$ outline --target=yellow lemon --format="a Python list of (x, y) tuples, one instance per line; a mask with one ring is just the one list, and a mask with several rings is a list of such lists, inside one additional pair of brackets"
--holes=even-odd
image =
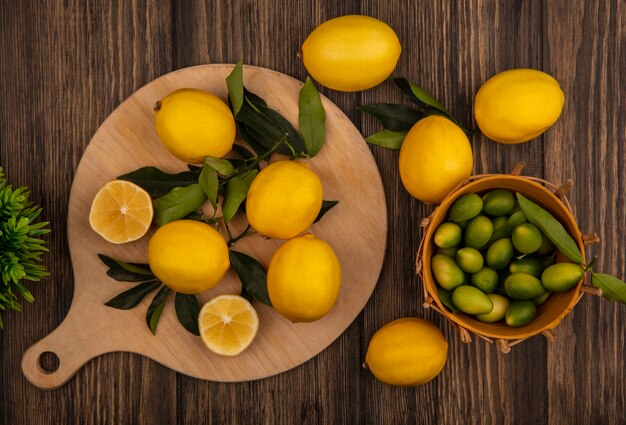
[(174, 291), (187, 294), (195, 294), (203, 292), (213, 287), (219, 283), (230, 266), (228, 247), (222, 235), (210, 226), (201, 222), (190, 220), (177, 220), (169, 223), (159, 228), (149, 241), (148, 250), (149, 265), (153, 273), (166, 285)]
[(289, 240), (278, 249), (271, 259), (267, 274), (268, 293), (273, 307), (283, 316), (294, 322), (310, 322), (320, 319), (328, 313), (335, 303), (338, 296), (341, 284), (341, 269), (339, 261), (331, 246), (327, 243), (310, 234)]
[(415, 318), (402, 318), (389, 323), (376, 332), (370, 341), (366, 355), (365, 366), (373, 373), (376, 378), (385, 383), (398, 386), (414, 386), (426, 383), (435, 378), (442, 370), (447, 360), (448, 344), (438, 328), (423, 319)]
[(301, 49), (304, 65), (313, 78), (321, 84), (334, 90), (350, 92), (368, 89), (381, 83), (391, 74), (395, 67), (401, 53), (401, 45), (395, 32), (386, 23), (371, 17), (359, 15), (349, 15), (328, 20), (317, 27), (307, 38), (304, 42)]
[(153, 208), (150, 196), (144, 189), (131, 182), (119, 180), (115, 180), (107, 183), (98, 191), (92, 203), (89, 216), (89, 222), (93, 230), (111, 243), (119, 244), (137, 240), (147, 233), (153, 219)]
[(460, 128), (447, 118), (437, 115), (432, 115), (418, 121), (408, 133), (401, 147), (399, 158), (399, 167), (400, 175), (403, 185), (412, 196), (424, 202), (431, 203), (438, 203), (456, 186), (471, 175), (473, 164), (473, 154), (468, 138)]
[(235, 121), (231, 111), (224, 101), (212, 94), (198, 89), (187, 88), (175, 91), (156, 103), (154, 107), (155, 111), (156, 130), (164, 146), (175, 156), (183, 161), (190, 163), (201, 163), (206, 156), (221, 158), (232, 149), (236, 131)]
[(486, 82), (477, 92), (474, 103), (474, 115), (480, 130), (489, 138), (500, 143), (513, 144), (525, 142), (535, 138), (545, 131), (557, 121), (562, 111), (564, 102), (564, 94), (556, 80), (548, 74), (534, 69), (512, 69), (495, 75)]
[(240, 296), (234, 295), (221, 295), (206, 303), (199, 312), (198, 321), (200, 335), (202, 340), (209, 349), (217, 354), (227, 356), (235, 356), (244, 351), (252, 342), (257, 334), (259, 323), (258, 315), (250, 302)]
[(246, 211), (248, 222), (260, 234), (269, 237), (279, 239), (289, 239), (301, 233), (311, 226), (319, 213), (323, 202), (322, 186), (318, 177), (305, 163), (287, 160), (272, 163), (266, 167), (256, 176), (251, 185), (246, 199)]

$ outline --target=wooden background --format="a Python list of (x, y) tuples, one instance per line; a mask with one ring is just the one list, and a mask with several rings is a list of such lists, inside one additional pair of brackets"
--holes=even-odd
[[(0, 5), (0, 161), (12, 183), (31, 186), (33, 200), (42, 204), (53, 229), (46, 264), (53, 274), (46, 282), (30, 285), (37, 302), (20, 314), (5, 313), (5, 330), (0, 332), (0, 424), (149, 423), (373, 423), (377, 424), (426, 423), (626, 423), (626, 394), (625, 343), (626, 307), (587, 296), (555, 331), (558, 340), (550, 343), (539, 336), (503, 355), (483, 341), (462, 345), (455, 331), (434, 312), (421, 309), (421, 286), (413, 271), (413, 259), (421, 234), (418, 221), (433, 209), (411, 198), (402, 188), (397, 171), (397, 152), (372, 147), (387, 192), (389, 223), (387, 258), (377, 289), (362, 313), (341, 337), (317, 357), (297, 369), (259, 382), (224, 384), (200, 381), (178, 374), (137, 355), (116, 352), (89, 362), (70, 382), (56, 391), (44, 392), (30, 385), (21, 374), (20, 361), (24, 350), (56, 328), (68, 310), (74, 288), (66, 238), (66, 210), (72, 177), (85, 147), (100, 124), (123, 99), (150, 80), (172, 70), (203, 63), (231, 63), (242, 57), (246, 63), (275, 69), (303, 80), (307, 73), (295, 53), (309, 32), (322, 21), (343, 14), (368, 14), (388, 22), (396, 31), (404, 48), (395, 75), (404, 76), (435, 94), (463, 123), (470, 123), (473, 96), (479, 85), (496, 72), (515, 67), (535, 67), (555, 75), (567, 96), (562, 118), (541, 138), (518, 146), (499, 145), (474, 135), (475, 172), (508, 172), (519, 159), (528, 162), (526, 172), (558, 183), (569, 177), (576, 182), (570, 196), (582, 231), (597, 231), (603, 238), (587, 255), (599, 254), (597, 269), (625, 277), (626, 193), (626, 119), (626, 4), (623, 0), (599, 1), (367, 1), (299, 0), (277, 7), (272, 0), (229, 1), (54, 0), (40, 1), (3, 0)], [(409, 315), (424, 317), (439, 325), (450, 343), (449, 361), (438, 379), (419, 388), (394, 388), (380, 383), (360, 367), (372, 333), (390, 320)], [(361, 103), (406, 101), (396, 88), (388, 83), (356, 95), (323, 90), (368, 135), (380, 128), (355, 110)]]

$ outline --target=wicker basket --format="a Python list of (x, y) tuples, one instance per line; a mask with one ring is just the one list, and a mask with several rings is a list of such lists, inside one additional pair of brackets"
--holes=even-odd
[(598, 242), (600, 238), (594, 233), (582, 235), (572, 214), (570, 205), (565, 195), (573, 187), (570, 179), (560, 187), (539, 178), (519, 176), (525, 164), (521, 161), (509, 175), (476, 175), (463, 182), (449, 194), (428, 218), (423, 219), (421, 225), (425, 230), (416, 256), (416, 272), (422, 278), (424, 293), (424, 308), (431, 308), (446, 317), (459, 331), (461, 340), (466, 343), (472, 342), (471, 333), (491, 343), (495, 340), (499, 351), (505, 353), (509, 352), (511, 347), (530, 337), (541, 333), (549, 339), (554, 339), (554, 335), (550, 332), (569, 312), (585, 293), (597, 295), (601, 295), (601, 290), (587, 285), (585, 277), (573, 288), (568, 291), (554, 294), (544, 303), (538, 307), (537, 317), (529, 324), (517, 328), (509, 327), (503, 323), (484, 323), (462, 313), (453, 313), (442, 304), (437, 293), (437, 284), (433, 276), (430, 264), (434, 249), (433, 236), (437, 227), (445, 221), (452, 203), (463, 194), (475, 192), (479, 194), (492, 189), (503, 188), (518, 192), (542, 206), (553, 214), (564, 226), (570, 235), (574, 237), (584, 257), (584, 245)]

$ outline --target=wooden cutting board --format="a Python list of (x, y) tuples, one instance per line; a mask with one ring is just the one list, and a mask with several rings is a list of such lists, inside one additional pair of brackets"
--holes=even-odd
[[(151, 232), (139, 241), (119, 246), (108, 243), (91, 230), (88, 221), (89, 209), (95, 194), (102, 185), (122, 174), (150, 165), (172, 172), (186, 170), (186, 165), (168, 153), (162, 146), (156, 134), (152, 104), (178, 88), (191, 87), (207, 90), (225, 99), (227, 95), (225, 79), (234, 66), (221, 64), (199, 66), (176, 71), (156, 79), (133, 94), (110, 115), (94, 135), (77, 169), (69, 200), (68, 215), (68, 238), (75, 280), (73, 301), (67, 316), (58, 328), (25, 351), (22, 362), (23, 372), (31, 384), (51, 390), (64, 384), (89, 360), (105, 353), (121, 351), (139, 353), (181, 373), (201, 379), (226, 382), (254, 380), (277, 374), (298, 366), (318, 354), (338, 337), (352, 322), (363, 308), (376, 285), (383, 262), (387, 231), (387, 219), (384, 191), (376, 164), (360, 133), (343, 113), (327, 99), (322, 98), (327, 115), (327, 141), (320, 154), (308, 162), (323, 182), (324, 199), (341, 201), (318, 223), (313, 225), (309, 231), (333, 245), (342, 265), (342, 286), (336, 306), (327, 316), (314, 323), (292, 323), (267, 306), (255, 302), (260, 321), (259, 332), (253, 344), (241, 355), (231, 358), (214, 355), (203, 345), (202, 341), (185, 330), (176, 318), (171, 295), (154, 336), (147, 327), (145, 317), (151, 294), (132, 310), (124, 311), (106, 307), (103, 303), (134, 284), (117, 282), (106, 276), (106, 269), (96, 255), (102, 253), (123, 261), (147, 263), (147, 243)], [(245, 87), (259, 95), (294, 124), (298, 123), (298, 93), (303, 83), (281, 73), (256, 67), (244, 67)], [(254, 256), (266, 265), (281, 242), (262, 238), (256, 235), (237, 242), (236, 249)], [(232, 269), (217, 287), (199, 296), (202, 303), (219, 294), (240, 292), (240, 283)], [(59, 368), (53, 372), (46, 372), (40, 365), (40, 355), (45, 352), (53, 352), (59, 357)]]

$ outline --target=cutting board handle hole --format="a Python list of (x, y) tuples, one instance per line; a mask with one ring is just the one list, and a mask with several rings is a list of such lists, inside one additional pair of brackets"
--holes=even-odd
[(54, 373), (59, 369), (60, 365), (60, 360), (57, 354), (51, 351), (47, 351), (40, 354), (38, 362), (41, 369), (43, 373), (50, 374)]

